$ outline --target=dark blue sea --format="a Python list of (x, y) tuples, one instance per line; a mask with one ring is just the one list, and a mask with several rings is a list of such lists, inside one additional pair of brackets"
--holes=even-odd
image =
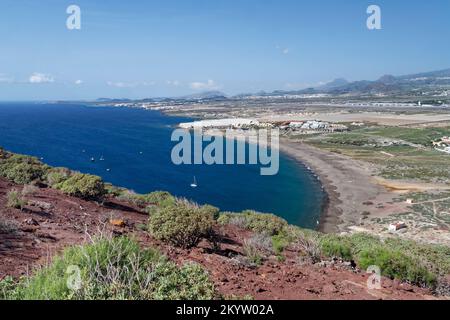
[[(29, 103), (0, 103), (0, 146), (13, 152), (27, 154), (42, 158), (45, 163), (54, 166), (62, 166), (85, 173), (99, 175), (106, 181), (118, 186), (126, 187), (140, 193), (146, 193), (157, 190), (166, 190), (175, 195), (188, 198), (202, 204), (209, 203), (218, 207), (225, 211), (238, 211), (249, 209), (277, 214), (293, 224), (314, 229), (321, 213), (324, 196), (319, 182), (306, 168), (281, 154), (279, 174), (272, 176), (261, 176), (259, 165), (185, 165), (177, 166), (171, 163), (171, 149), (177, 143), (170, 140), (172, 131), (177, 123), (192, 120), (178, 117), (169, 117), (158, 112), (139, 109), (104, 107), (95, 107), (80, 105)], [(195, 175), (198, 185), (196, 189), (189, 187)], [(105, 161), (98, 161), (102, 155)], [(95, 158), (95, 162), (91, 162), (91, 157)]]

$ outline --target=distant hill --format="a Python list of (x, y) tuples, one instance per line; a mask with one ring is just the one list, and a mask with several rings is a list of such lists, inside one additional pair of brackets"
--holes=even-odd
[(192, 100), (207, 100), (216, 99), (214, 100), (221, 99), (227, 99), (227, 95), (224, 93), (220, 91), (205, 91), (207, 92), (198, 93), (180, 97), (177, 99)]
[(385, 75), (374, 81), (368, 80), (364, 80), (349, 82), (345, 79), (341, 78), (336, 79), (326, 84), (317, 87), (291, 91), (287, 91), (277, 90), (270, 93), (265, 93), (260, 96), (274, 96), (291, 95), (314, 94), (324, 93), (333, 94), (367, 94), (392, 93), (422, 89), (430, 89), (445, 86), (450, 87), (450, 69), (446, 69), (436, 71), (414, 74), (399, 76), (389, 75)]
[(423, 88), (437, 86), (450, 86), (450, 69), (436, 71), (416, 74), (399, 76), (385, 75), (374, 81), (369, 81), (365, 80), (352, 82), (330, 88), (317, 88), (317, 90), (329, 93), (384, 93), (402, 91), (406, 91)]

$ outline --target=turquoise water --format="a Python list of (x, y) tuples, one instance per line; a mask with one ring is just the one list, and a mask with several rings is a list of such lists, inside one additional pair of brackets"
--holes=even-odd
[[(182, 196), (201, 203), (209, 203), (227, 211), (238, 211), (249, 209), (274, 213), (299, 226), (315, 228), (320, 215), (324, 196), (319, 182), (306, 168), (281, 154), (279, 174), (272, 176), (260, 176), (260, 166), (252, 165), (213, 165), (185, 165), (177, 166), (172, 164), (170, 156), (172, 147), (176, 144), (169, 139), (176, 123), (190, 121), (190, 119), (166, 116), (158, 112), (138, 109), (104, 107), (99, 108), (80, 105), (20, 103), (1, 103), (0, 108), (0, 145), (10, 151), (42, 157), (44, 162), (54, 166), (63, 166), (86, 173), (100, 175), (105, 181), (143, 193), (158, 190), (166, 190), (177, 196)], [(194, 175), (197, 179), (198, 188), (190, 188)], [(102, 155), (105, 161), (98, 161)], [(95, 158), (96, 162), (91, 162), (91, 157)]]

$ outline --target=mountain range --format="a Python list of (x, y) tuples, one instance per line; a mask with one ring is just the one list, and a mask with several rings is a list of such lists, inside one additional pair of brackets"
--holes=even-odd
[(401, 76), (385, 75), (374, 81), (364, 80), (350, 82), (345, 79), (341, 78), (336, 79), (324, 85), (316, 87), (293, 91), (275, 91), (265, 95), (298, 94), (327, 93), (330, 94), (368, 94), (391, 93), (402, 92), (423, 89), (430, 89), (444, 87), (450, 87), (450, 69), (446, 69), (442, 70)]

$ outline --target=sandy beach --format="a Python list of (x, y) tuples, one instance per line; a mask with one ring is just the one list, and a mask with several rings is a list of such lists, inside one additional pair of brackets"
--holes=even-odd
[(383, 203), (390, 202), (395, 194), (378, 184), (372, 176), (374, 170), (367, 164), (363, 164), (344, 156), (323, 151), (303, 143), (283, 139), (280, 144), (281, 151), (298, 161), (308, 166), (314, 173), (318, 175), (325, 190), (328, 195), (328, 202), (320, 222), (320, 230), (327, 233), (334, 232), (342, 232), (346, 231), (346, 227), (359, 224), (364, 213), (374, 214), (377, 210), (373, 207), (370, 207), (366, 204), (370, 202), (377, 203)]

